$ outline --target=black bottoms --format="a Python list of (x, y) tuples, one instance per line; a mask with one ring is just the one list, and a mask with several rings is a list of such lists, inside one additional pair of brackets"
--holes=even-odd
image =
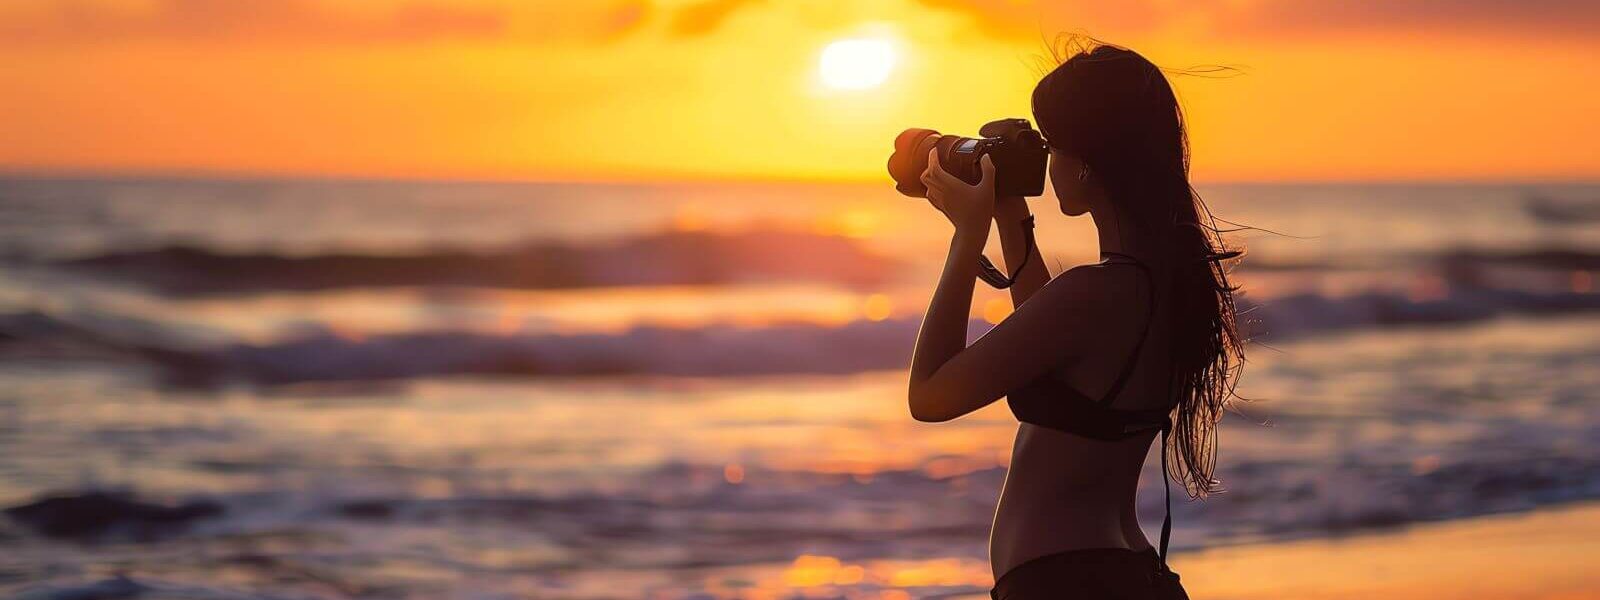
[(1011, 569), (1000, 577), (991, 593), (993, 600), (1068, 600), (1072, 599), (1099, 600), (1187, 600), (1188, 596), (1182, 587), (1177, 574), (1163, 568), (1160, 558), (1153, 548), (1140, 551), (1118, 548), (1094, 548), (1065, 551), (1032, 559)]

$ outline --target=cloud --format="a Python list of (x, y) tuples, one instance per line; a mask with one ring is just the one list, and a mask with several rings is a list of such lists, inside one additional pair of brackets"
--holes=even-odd
[(1593, 0), (1262, 0), (1251, 2), (1196, 0), (1184, 3), (1156, 0), (1129, 0), (1121, 2), (1074, 0), (1023, 2), (1008, 0), (917, 0), (923, 6), (964, 16), (979, 30), (997, 37), (1033, 37), (1059, 30), (1086, 30), (1107, 35), (1135, 35), (1170, 27), (1184, 26), (1212, 36), (1257, 39), (1296, 38), (1371, 32), (1397, 34), (1458, 34), (1588, 36), (1600, 25), (1600, 3)]
[(1600, 27), (1600, 2), (1589, 0), (1192, 0), (1125, 0), (1118, 2), (1075, 0), (699, 0), (656, 8), (656, 0), (398, 0), (380, 3), (353, 3), (327, 0), (0, 0), (0, 46), (24, 43), (112, 43), (153, 40), (193, 43), (410, 44), (450, 41), (522, 43), (607, 42), (642, 31), (659, 12), (666, 36), (698, 38), (723, 30), (734, 16), (748, 10), (786, 9), (809, 23), (905, 19), (907, 10), (951, 16), (968, 23), (975, 32), (990, 38), (1031, 40), (1060, 31), (1084, 31), (1118, 39), (1171, 29), (1227, 40), (1309, 39), (1375, 32), (1387, 34), (1588, 37)]
[(416, 0), (394, 3), (382, 10), (356, 11), (325, 0), (158, 0), (137, 4), (105, 0), (56, 0), (0, 9), (0, 38), (13, 42), (117, 42), (155, 40), (190, 42), (282, 42), (304, 44), (409, 44), (442, 41), (504, 41), (604, 40), (620, 36), (637, 27), (650, 10), (646, 0), (568, 3), (469, 2), (438, 0)]
[(1600, 3), (1593, 0), (1347, 0), (1339, 2), (1322, 0), (1277, 0), (1252, 5), (1246, 10), (1220, 11), (1215, 26), (1219, 33), (1239, 32), (1262, 36), (1274, 35), (1291, 36), (1346, 31), (1374, 31), (1392, 33), (1443, 33), (1549, 35), (1564, 36), (1575, 34), (1590, 36), (1600, 25)]
[(679, 9), (672, 18), (671, 30), (679, 36), (696, 37), (711, 33), (720, 28), (725, 21), (736, 12), (759, 5), (764, 4), (766, 0), (705, 0)]
[[(922, 6), (962, 16), (968, 19), (980, 33), (997, 38), (1037, 38), (1042, 34), (1047, 36), (1061, 30), (1091, 30), (1123, 33), (1136, 33), (1166, 25), (1173, 20), (1170, 10), (1164, 11), (1159, 3), (1146, 0), (1124, 0), (1120, 2), (1021, 2), (1010, 0), (916, 0)], [(1195, 2), (1183, 11), (1188, 12), (1203, 6), (1204, 2)]]

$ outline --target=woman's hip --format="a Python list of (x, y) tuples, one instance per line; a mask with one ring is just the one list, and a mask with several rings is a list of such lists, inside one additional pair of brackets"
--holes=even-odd
[(1165, 568), (1153, 548), (1140, 551), (1123, 548), (1088, 548), (1060, 552), (1028, 560), (1001, 575), (991, 593), (993, 600), (1061, 600), (1074, 598), (1132, 600), (1188, 600), (1177, 574)]

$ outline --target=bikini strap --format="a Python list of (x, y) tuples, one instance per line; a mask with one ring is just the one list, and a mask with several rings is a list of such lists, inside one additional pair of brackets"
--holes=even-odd
[[(1169, 412), (1161, 432), (1161, 456), (1162, 476), (1164, 490), (1165, 514), (1159, 540), (1159, 554), (1161, 571), (1168, 574), (1172, 573), (1168, 564), (1169, 545), (1172, 528), (1171, 490), (1170, 486), (1172, 477), (1168, 466), (1169, 442), (1169, 435), (1174, 426), (1173, 417)], [(1166, 386), (1166, 391), (1169, 401), (1174, 395), (1174, 384), (1177, 379), (1176, 345), (1169, 346), (1168, 380)]]
[(1169, 543), (1172, 526), (1172, 518), (1170, 480), (1168, 469), (1168, 435), (1172, 427), (1170, 419), (1161, 431), (1162, 477), (1165, 495), (1165, 514), (1159, 540), (1159, 556), (1161, 569), (1165, 572), (1170, 572), (1167, 560), (1169, 552)]
[[(1150, 287), (1150, 301), (1148, 305), (1145, 323), (1140, 336), (1127, 362), (1116, 380), (1099, 403), (1108, 406), (1120, 392), (1132, 374), (1137, 363), (1155, 315), (1155, 306), (1156, 298), (1153, 275), (1148, 266), (1129, 255), (1112, 252), (1103, 252), (1108, 255), (1126, 258), (1143, 272)], [(1161, 462), (1164, 493), (1165, 513), (1159, 540), (1159, 557), (1161, 570), (1167, 573), (1171, 572), (1167, 562), (1172, 525), (1171, 492), (1170, 486), (1171, 478), (1168, 466), (1169, 435), (1172, 428), (1172, 419), (1169, 414), (1162, 426), (1161, 433)], [(1175, 372), (1169, 373), (1168, 393), (1171, 393), (1172, 382)]]
[(1118, 376), (1105, 394), (1097, 403), (1103, 406), (1109, 406), (1115, 399), (1131, 377), (1140, 357), (1145, 342), (1155, 315), (1155, 291), (1153, 283), (1153, 276), (1148, 266), (1129, 255), (1112, 252), (1104, 252), (1103, 254), (1125, 258), (1140, 269), (1150, 286), (1150, 301), (1147, 307), (1146, 319), (1139, 339)]

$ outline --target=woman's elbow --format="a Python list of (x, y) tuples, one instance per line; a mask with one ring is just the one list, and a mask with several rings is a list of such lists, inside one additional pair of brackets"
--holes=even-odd
[(929, 423), (945, 422), (954, 419), (957, 415), (941, 409), (937, 400), (924, 393), (919, 393), (914, 387), (908, 395), (908, 405), (910, 414), (913, 419), (920, 422)]
[(912, 418), (917, 421), (925, 423), (939, 423), (948, 421), (953, 418), (924, 408), (919, 408), (916, 404), (912, 404), (910, 408), (910, 413)]

